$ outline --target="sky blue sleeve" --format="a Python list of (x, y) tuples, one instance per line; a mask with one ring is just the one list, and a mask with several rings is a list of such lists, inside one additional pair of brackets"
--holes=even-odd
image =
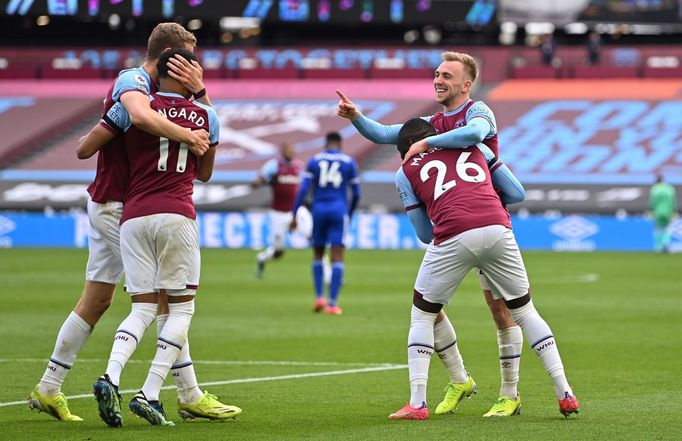
[(103, 119), (105, 123), (114, 128), (122, 132), (127, 131), (131, 127), (132, 123), (129, 115), (127, 111), (123, 105), (119, 101), (111, 107)]
[(362, 114), (361, 113), (359, 118), (352, 122), (353, 126), (357, 129), (360, 134), (369, 140), (377, 144), (397, 144), (399, 131), (402, 127), (402, 124), (386, 125), (381, 124), (369, 118)]
[(119, 101), (121, 95), (127, 91), (136, 90), (148, 95), (151, 93), (151, 87), (147, 78), (135, 69), (125, 71), (121, 72), (115, 82), (112, 94), (112, 98), (115, 102)]
[(213, 108), (209, 107), (207, 109), (208, 113), (209, 125), (209, 141), (210, 145), (215, 145), (219, 143), (220, 137), (220, 124), (217, 113)]
[(397, 191), (405, 209), (409, 211), (416, 206), (423, 205), (414, 192), (412, 186), (404, 172), (401, 166), (396, 173), (395, 179), (396, 187)]
[(407, 212), (408, 217), (420, 241), (426, 244), (430, 243), (433, 238), (433, 225), (428, 217), (426, 210), (424, 206), (420, 206)]
[(266, 182), (271, 182), (274, 177), (278, 171), (278, 163), (277, 159), (273, 158), (265, 163), (261, 168), (259, 174)]
[(426, 138), (428, 146), (436, 148), (452, 149), (457, 148), (465, 148), (483, 141), (491, 131), (490, 125), (488, 121), (482, 118), (474, 118), (467, 125), (433, 136)]
[(477, 118), (481, 118), (485, 120), (489, 123), (490, 127), (489, 132), (485, 137), (486, 139), (492, 137), (497, 133), (496, 122), (495, 117), (492, 111), (485, 103), (481, 101), (477, 101), (468, 109), (465, 118), (468, 125), (472, 121)]
[(499, 160), (492, 168), (491, 178), (493, 185), (498, 192), (501, 200), (507, 205), (522, 202), (525, 198), (525, 190), (520, 181), (516, 178), (508, 167)]

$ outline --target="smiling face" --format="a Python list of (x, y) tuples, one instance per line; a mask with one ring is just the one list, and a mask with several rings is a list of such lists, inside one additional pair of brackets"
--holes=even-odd
[(458, 61), (443, 61), (435, 71), (433, 83), (434, 85), (436, 101), (441, 104), (448, 110), (452, 110), (468, 98), (473, 81), (462, 63)]

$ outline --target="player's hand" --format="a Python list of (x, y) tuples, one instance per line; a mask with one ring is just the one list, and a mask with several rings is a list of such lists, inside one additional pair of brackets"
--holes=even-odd
[(190, 62), (178, 54), (177, 54), (169, 59), (168, 64), (170, 77), (178, 81), (191, 92), (197, 92), (204, 89), (203, 76), (203, 70), (199, 63), (193, 60)]
[(296, 230), (297, 226), (297, 221), (295, 217), (293, 217), (289, 227), (289, 231), (292, 232)]
[(337, 113), (340, 117), (348, 119), (352, 121), (357, 119), (360, 117), (360, 113), (357, 109), (354, 103), (341, 91), (337, 89), (336, 92), (340, 99), (338, 105)]
[(204, 155), (204, 154), (209, 148), (210, 141), (209, 134), (206, 130), (201, 129), (201, 130), (190, 131), (190, 137), (191, 141), (187, 142), (188, 148), (195, 156), (200, 157)]
[(413, 156), (420, 154), (426, 151), (429, 147), (425, 139), (421, 139), (423, 140), (418, 141), (411, 145), (402, 162), (403, 165), (407, 163)]

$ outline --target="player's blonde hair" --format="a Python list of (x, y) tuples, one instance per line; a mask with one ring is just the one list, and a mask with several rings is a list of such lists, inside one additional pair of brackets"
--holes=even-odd
[(478, 76), (478, 66), (475, 59), (470, 55), (466, 53), (462, 53), (450, 51), (441, 54), (442, 61), (456, 61), (462, 63), (466, 71), (470, 77), (473, 84)]
[(147, 59), (154, 60), (159, 58), (161, 54), (166, 48), (177, 49), (186, 49), (187, 45), (195, 46), (197, 41), (193, 33), (187, 31), (184, 27), (177, 23), (171, 22), (159, 23), (153, 30), (148, 40), (147, 49)]

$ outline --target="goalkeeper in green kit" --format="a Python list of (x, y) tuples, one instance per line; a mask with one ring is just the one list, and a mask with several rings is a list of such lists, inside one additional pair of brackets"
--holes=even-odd
[(655, 226), (654, 233), (654, 248), (656, 252), (667, 252), (670, 241), (670, 234), (668, 231), (668, 227), (676, 213), (677, 209), (675, 188), (670, 184), (663, 182), (663, 176), (658, 174), (656, 182), (650, 189), (649, 208), (652, 214)]

